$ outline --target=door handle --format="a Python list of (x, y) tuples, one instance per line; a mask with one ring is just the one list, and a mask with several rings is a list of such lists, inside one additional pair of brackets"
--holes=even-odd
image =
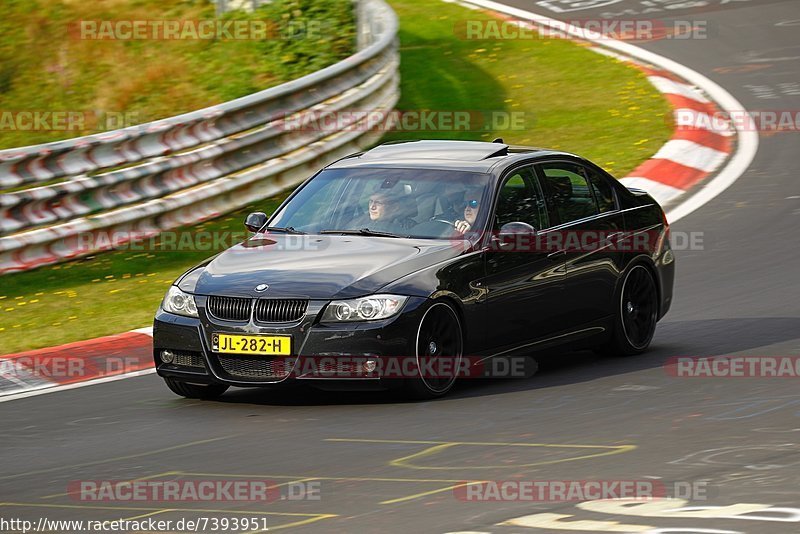
[(563, 249), (551, 253), (547, 255), (547, 258), (557, 260), (562, 257), (566, 255), (566, 251), (567, 250)]

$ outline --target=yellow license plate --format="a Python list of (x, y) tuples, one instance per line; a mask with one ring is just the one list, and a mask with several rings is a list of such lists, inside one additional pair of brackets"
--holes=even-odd
[(285, 356), (291, 355), (291, 336), (236, 335), (222, 334), (212, 334), (212, 348), (213, 352), (232, 354), (276, 355)]

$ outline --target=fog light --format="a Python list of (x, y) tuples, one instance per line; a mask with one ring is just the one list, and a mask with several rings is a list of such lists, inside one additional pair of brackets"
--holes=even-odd
[(160, 355), (162, 362), (167, 363), (171, 363), (173, 362), (175, 358), (175, 354), (172, 352), (168, 350), (163, 350)]
[(376, 360), (367, 360), (364, 364), (364, 369), (367, 373), (371, 373), (376, 369), (377, 365), (377, 364)]

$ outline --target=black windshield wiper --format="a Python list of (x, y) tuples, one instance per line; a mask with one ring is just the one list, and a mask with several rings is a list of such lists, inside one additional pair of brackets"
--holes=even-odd
[(286, 227), (267, 227), (264, 229), (268, 232), (280, 232), (292, 234), (306, 234), (306, 232), (300, 231), (291, 226)]
[(409, 238), (409, 235), (403, 235), (387, 232), (374, 231), (366, 228), (355, 230), (321, 230), (319, 234), (330, 234), (353, 235), (375, 236), (380, 237)]

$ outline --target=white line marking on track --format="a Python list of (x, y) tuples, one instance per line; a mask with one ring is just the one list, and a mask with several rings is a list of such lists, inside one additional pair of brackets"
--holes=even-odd
[(694, 87), (659, 76), (648, 76), (648, 80), (654, 85), (659, 92), (664, 93), (678, 95), (691, 99), (704, 104), (710, 103), (710, 101), (699, 91)]
[(646, 63), (639, 61), (634, 58), (629, 57), (600, 47), (592, 46), (587, 49), (596, 53), (619, 60), (620, 61), (633, 64), (644, 67), (649, 67)]
[(139, 371), (95, 379), (89, 381), (57, 386), (44, 386), (29, 390), (3, 396), (0, 397), (0, 403), (51, 393), (69, 390), (131, 378), (152, 374), (156, 372), (154, 368)]

